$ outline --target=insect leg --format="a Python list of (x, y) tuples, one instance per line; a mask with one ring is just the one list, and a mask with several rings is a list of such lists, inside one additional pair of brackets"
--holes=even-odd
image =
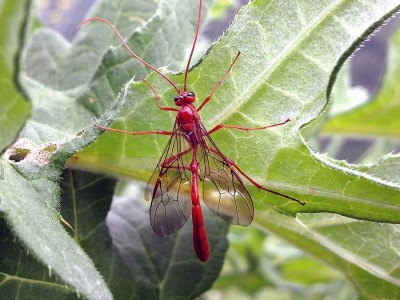
[(179, 109), (170, 107), (166, 107), (162, 106), (161, 107), (160, 98), (159, 96), (154, 89), (150, 84), (149, 82), (144, 79), (143, 80), (149, 87), (153, 93), (157, 101), (158, 106), (161, 110), (168, 111), (175, 111), (175, 112), (179, 111)]
[(238, 52), (238, 53), (232, 62), (229, 68), (218, 82), (211, 91), (210, 93), (205, 99), (202, 103), (197, 109), (197, 111), (200, 111), (209, 101), (218, 88), (219, 88), (230, 72), (233, 66), (236, 62), (240, 54), (240, 52)]
[(95, 124), (94, 123), (94, 127), (95, 127), (102, 130), (116, 132), (131, 135), (140, 135), (151, 134), (168, 135), (172, 135), (173, 132), (165, 131), (145, 131), (131, 132), (117, 129), (113, 128), (105, 127)]
[(237, 126), (233, 125), (229, 125), (219, 124), (215, 126), (215, 127), (208, 131), (209, 134), (211, 134), (214, 132), (223, 128), (233, 129), (244, 130), (244, 131), (257, 130), (267, 129), (269, 128), (278, 126), (283, 125), (291, 121), (288, 119), (283, 122), (271, 125), (259, 127), (252, 128)]
[[(257, 188), (271, 193), (294, 201), (297, 202), (302, 205), (305, 205), (305, 202), (299, 200), (289, 196), (281, 193), (264, 187), (255, 181), (250, 177), (235, 164), (232, 160), (225, 156), (222, 157), (225, 159), (232, 171), (237, 171), (244, 177), (253, 185)], [(210, 151), (219, 155), (221, 155), (221, 153), (215, 149), (211, 147), (207, 146), (207, 147)]]

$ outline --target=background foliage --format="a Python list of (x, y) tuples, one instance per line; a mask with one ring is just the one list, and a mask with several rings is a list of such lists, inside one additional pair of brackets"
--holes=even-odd
[[(275, 1), (257, 0), (241, 9), (228, 31), (202, 57), (201, 46), (196, 57), (201, 59), (189, 75), (190, 87), (200, 99), (205, 97), (239, 50), (243, 53), (232, 73), (201, 114), (207, 129), (221, 122), (251, 127), (279, 122), (289, 117), (293, 120), (287, 125), (263, 132), (248, 133), (229, 131), (215, 133), (214, 137), (221, 150), (260, 183), (305, 201), (304, 207), (249, 187), (256, 207), (255, 223), (249, 228), (232, 228), (229, 235), (232, 245), (226, 257), (228, 225), (206, 212), (206, 223), (213, 254), (207, 264), (200, 263), (193, 255), (190, 224), (169, 238), (160, 239), (153, 234), (148, 221), (148, 203), (142, 202), (142, 184), (132, 185), (92, 173), (68, 169), (62, 171), (67, 161), (70, 167), (143, 180), (148, 178), (166, 142), (162, 137), (134, 137), (100, 132), (92, 127), (94, 122), (130, 130), (171, 129), (174, 116), (158, 110), (151, 91), (138, 80), (150, 73), (120, 47), (113, 33), (104, 24), (92, 23), (81, 28), (71, 44), (54, 31), (42, 27), (33, 5), (23, 1), (18, 4), (4, 0), (1, 7), (7, 25), (2, 28), (2, 83), (8, 88), (0, 95), (2, 128), (0, 147), (7, 149), (1, 159), (0, 176), (1, 245), (0, 250), (0, 293), (10, 298), (30, 298), (33, 294), (42, 299), (85, 297), (89, 299), (160, 298), (196, 298), (216, 284), (207, 297), (250, 297), (264, 299), (299, 297), (372, 298), (395, 298), (399, 296), (398, 246), (400, 241), (398, 231), (400, 201), (398, 155), (388, 153), (387, 147), (397, 142), (397, 90), (399, 34), (395, 34), (391, 43), (387, 70), (380, 91), (363, 107), (355, 106), (347, 80), (348, 69), (336, 80), (342, 64), (369, 34), (387, 20), (400, 6), (399, 1)], [(179, 85), (184, 76), (168, 72), (182, 70), (192, 40), (196, 17), (193, 1), (154, 1), (98, 1), (88, 14), (111, 19), (139, 55), (164, 71)], [(344, 137), (365, 135), (375, 141), (367, 158), (375, 163), (354, 165), (311, 150), (305, 140), (316, 144), (315, 137), (318, 131), (331, 138), (330, 155)], [(147, 78), (168, 105), (174, 90), (154, 73)], [(266, 232), (274, 232), (319, 260), (312, 259)], [(332, 97), (341, 100), (342, 110), (331, 110), (327, 101)], [(73, 231), (62, 224), (61, 217), (71, 224)], [(205, 16), (213, 1), (205, 1)], [(32, 103), (29, 118), (27, 101), (22, 94)], [(335, 81), (340, 82), (333, 94), (332, 88)], [(217, 279), (224, 262), (223, 274)]]

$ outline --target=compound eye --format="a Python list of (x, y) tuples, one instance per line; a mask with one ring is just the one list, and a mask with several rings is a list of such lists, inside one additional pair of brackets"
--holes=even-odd
[(180, 99), (182, 98), (179, 96), (175, 96), (174, 98), (174, 102), (176, 102)]
[(189, 92), (188, 91), (187, 96), (191, 97), (195, 97), (195, 93), (191, 92)]

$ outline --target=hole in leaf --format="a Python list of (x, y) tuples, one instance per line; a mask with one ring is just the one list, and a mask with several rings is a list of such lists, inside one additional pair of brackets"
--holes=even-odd
[(9, 160), (15, 162), (19, 162), (25, 159), (31, 151), (31, 150), (23, 148), (13, 148), (11, 153), (10, 154), (8, 158)]
[(28, 139), (23, 138), (19, 140), (7, 150), (5, 155), (8, 159), (10, 163), (23, 163), (21, 162), (29, 163), (41, 166), (48, 164), (51, 158), (59, 149), (59, 145), (54, 143), (49, 143), (38, 146), (33, 145)]

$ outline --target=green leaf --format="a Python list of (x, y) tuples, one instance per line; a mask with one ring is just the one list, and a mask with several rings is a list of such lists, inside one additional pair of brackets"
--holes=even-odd
[[(58, 173), (56, 168), (48, 168), (38, 172), (38, 164), (44, 162), (36, 160), (32, 164), (24, 163), (17, 165), (8, 163), (3, 159), (1, 163), (1, 179), (0, 185), (1, 205), (1, 212), (14, 233), (29, 251), (64, 281), (88, 298), (94, 298), (110, 299), (111, 297), (101, 277), (93, 265), (91, 260), (83, 251), (68, 235), (61, 225), (57, 209), (59, 195), (56, 182)], [(52, 155), (43, 151), (41, 155)]]
[(0, 3), (0, 17), (2, 21), (2, 25), (0, 31), (0, 75), (1, 79), (0, 86), (0, 128), (2, 128), (0, 135), (0, 153), (15, 139), (18, 133), (29, 113), (29, 105), (25, 98), (21, 93), (17, 85), (16, 81), (19, 65), (19, 52), (24, 42), (25, 37), (24, 33), (29, 11), (29, 1), (14, 1), (2, 0)]
[(400, 155), (390, 155), (390, 154), (383, 157), (376, 163), (358, 167), (359, 170), (377, 177), (381, 178), (386, 181), (395, 183), (400, 184)]
[(67, 287), (64, 283), (60, 282), (55, 278), (51, 268), (47, 268), (32, 257), (27, 250), (16, 242), (15, 238), (8, 228), (6, 223), (1, 218), (0, 225), (0, 282), (1, 280), (0, 291), (3, 299), (31, 299), (33, 295), (40, 295), (40, 299), (52, 299), (75, 298), (76, 292), (71, 288)]
[(296, 219), (278, 214), (272, 210), (261, 212), (256, 217), (257, 223), (271, 231), (276, 233), (315, 256), (323, 260), (344, 273), (354, 284), (358, 291), (360, 298), (367, 299), (383, 298), (388, 299), (398, 299), (400, 292), (399, 272), (395, 262), (398, 260), (399, 224), (386, 224), (355, 220), (338, 215), (322, 213), (316, 214), (298, 214)]

